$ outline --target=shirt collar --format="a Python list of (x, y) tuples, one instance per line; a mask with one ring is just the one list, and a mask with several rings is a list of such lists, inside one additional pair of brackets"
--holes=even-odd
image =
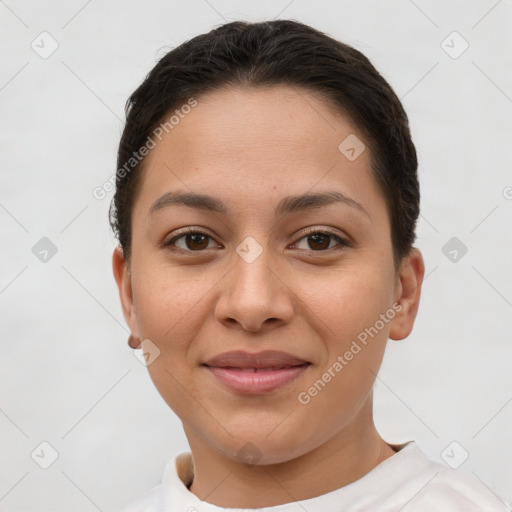
[[(304, 512), (304, 510), (320, 510), (324, 512), (335, 512), (340, 510), (340, 505), (347, 507), (355, 504), (362, 494), (367, 493), (368, 489), (375, 489), (381, 487), (384, 471), (386, 475), (387, 486), (394, 483), (388, 479), (397, 479), (396, 485), (400, 485), (399, 479), (408, 478), (408, 470), (421, 470), (417, 463), (421, 461), (428, 466), (429, 461), (413, 440), (402, 444), (391, 445), (397, 453), (379, 464), (368, 473), (352, 483), (330, 492), (310, 499), (257, 509), (250, 509), (253, 512)], [(248, 509), (240, 509), (220, 507), (200, 499), (188, 489), (193, 479), (194, 473), (192, 453), (188, 452), (181, 452), (168, 461), (164, 473), (161, 488), (161, 498), (162, 510), (197, 510), (203, 512), (229, 512), (247, 511)]]

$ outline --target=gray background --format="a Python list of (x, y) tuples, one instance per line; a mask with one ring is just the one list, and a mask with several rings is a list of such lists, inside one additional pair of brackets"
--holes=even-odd
[[(91, 193), (115, 172), (115, 154), (122, 127), (124, 102), (165, 51), (226, 21), (293, 18), (310, 24), (364, 52), (396, 90), (408, 113), (419, 158), (422, 199), (417, 244), (426, 259), (426, 279), (415, 329), (407, 341), (390, 341), (376, 385), (375, 410), (377, 428), (389, 443), (415, 439), (430, 458), (443, 463), (460, 464), (466, 450), (470, 456), (457, 470), (472, 473), (504, 500), (512, 504), (512, 383), (510, 368), (512, 357), (512, 185), (511, 160), (512, 68), (512, 0), (428, 2), (424, 0), (368, 1), (205, 1), (30, 1), (0, 0), (2, 59), (0, 85), (2, 168), (0, 196), (1, 244), (0, 304), (1, 310), (0, 428), (1, 432), (0, 511), (116, 511), (159, 482), (167, 459), (188, 447), (181, 424), (156, 391), (143, 364), (132, 354), (111, 268), (111, 254), (115, 244), (106, 219), (112, 192), (100, 201)], [(46, 236), (57, 248), (56, 254), (44, 253)], [(459, 258), (453, 262), (453, 246), (443, 247), (455, 236)], [(46, 470), (39, 466), (52, 463), (52, 448), (40, 444), (47, 441), (59, 456)], [(469, 250), (462, 257), (461, 242)]]

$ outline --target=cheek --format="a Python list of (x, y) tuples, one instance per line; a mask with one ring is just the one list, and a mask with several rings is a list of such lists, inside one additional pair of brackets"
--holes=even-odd
[(385, 311), (391, 306), (392, 292), (391, 282), (384, 269), (369, 265), (352, 266), (327, 273), (320, 278), (303, 280), (299, 283), (296, 292), (303, 302), (319, 321), (315, 327), (321, 329), (324, 339), (330, 340), (330, 345), (338, 345), (340, 349), (351, 340), (357, 338), (358, 334), (374, 324)]
[(327, 285), (317, 287), (314, 295), (305, 289), (301, 292), (307, 306), (316, 314), (309, 317), (319, 319), (313, 328), (324, 346), (325, 354), (312, 378), (299, 390), (301, 395), (296, 398), (298, 409), (317, 426), (313, 429), (320, 438), (326, 431), (333, 432), (343, 428), (358, 412), (367, 399), (372, 388), (383, 358), (390, 324), (382, 321), (380, 315), (385, 313), (389, 308), (389, 295), (383, 286), (381, 273), (379, 282), (369, 271), (359, 273), (355, 269)]
[(190, 348), (204, 322), (205, 316), (204, 301), (208, 300), (208, 292), (215, 285), (215, 280), (205, 276), (198, 277), (186, 272), (163, 265), (154, 264), (138, 270), (140, 278), (134, 289), (137, 319), (141, 337), (150, 339), (160, 350), (158, 357), (147, 368), (154, 385), (168, 405), (182, 417), (200, 415), (202, 411), (194, 409), (190, 401), (190, 396), (198, 396), (199, 392), (194, 389), (194, 380), (189, 372), (189, 363)]
[(381, 315), (390, 310), (391, 287), (387, 281), (387, 274), (377, 265), (368, 264), (339, 271), (337, 277), (327, 281), (315, 280), (314, 294), (304, 283), (299, 293), (303, 298), (305, 304), (315, 315), (309, 315), (309, 319), (316, 319), (313, 328), (324, 346), (325, 356), (319, 363), (318, 373), (309, 385), (314, 387), (310, 396), (307, 388), (303, 390), (311, 399), (311, 412), (314, 408), (320, 413), (323, 407), (330, 407), (329, 404), (341, 411), (357, 410), (371, 388), (383, 358), (392, 316), (388, 315), (383, 322)]
[(140, 278), (134, 290), (137, 319), (141, 335), (152, 340), (158, 345), (168, 344), (169, 340), (186, 340), (191, 329), (199, 320), (198, 316), (201, 312), (201, 300), (207, 300), (207, 293), (212, 287), (214, 283), (207, 275), (201, 276), (194, 275), (178, 269), (171, 269), (161, 265), (155, 265), (150, 268), (140, 270)]

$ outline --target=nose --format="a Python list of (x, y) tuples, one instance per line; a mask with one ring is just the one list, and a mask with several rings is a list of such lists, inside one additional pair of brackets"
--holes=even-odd
[(250, 262), (236, 255), (234, 267), (221, 282), (221, 292), (215, 308), (215, 315), (218, 321), (231, 328), (238, 327), (250, 332), (262, 332), (289, 323), (294, 313), (294, 307), (293, 294), (276, 268), (270, 256), (270, 252), (267, 248), (255, 260)]

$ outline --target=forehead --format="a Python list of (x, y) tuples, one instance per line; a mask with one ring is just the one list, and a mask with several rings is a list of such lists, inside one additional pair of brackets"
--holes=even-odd
[[(352, 121), (315, 93), (303, 89), (282, 85), (277, 86), (250, 88), (225, 88), (197, 98), (197, 105), (190, 109), (184, 109), (171, 128), (164, 132), (146, 158), (139, 197), (147, 210), (152, 206), (148, 203), (164, 193), (177, 188), (229, 197), (243, 208), (261, 207), (265, 204), (275, 202), (276, 198), (294, 193), (299, 194), (317, 188), (333, 188), (353, 197), (368, 209), (383, 207), (384, 200), (370, 170), (371, 162), (369, 147), (364, 148), (364, 139)], [(360, 154), (354, 160), (353, 153), (343, 153), (349, 144)]]

